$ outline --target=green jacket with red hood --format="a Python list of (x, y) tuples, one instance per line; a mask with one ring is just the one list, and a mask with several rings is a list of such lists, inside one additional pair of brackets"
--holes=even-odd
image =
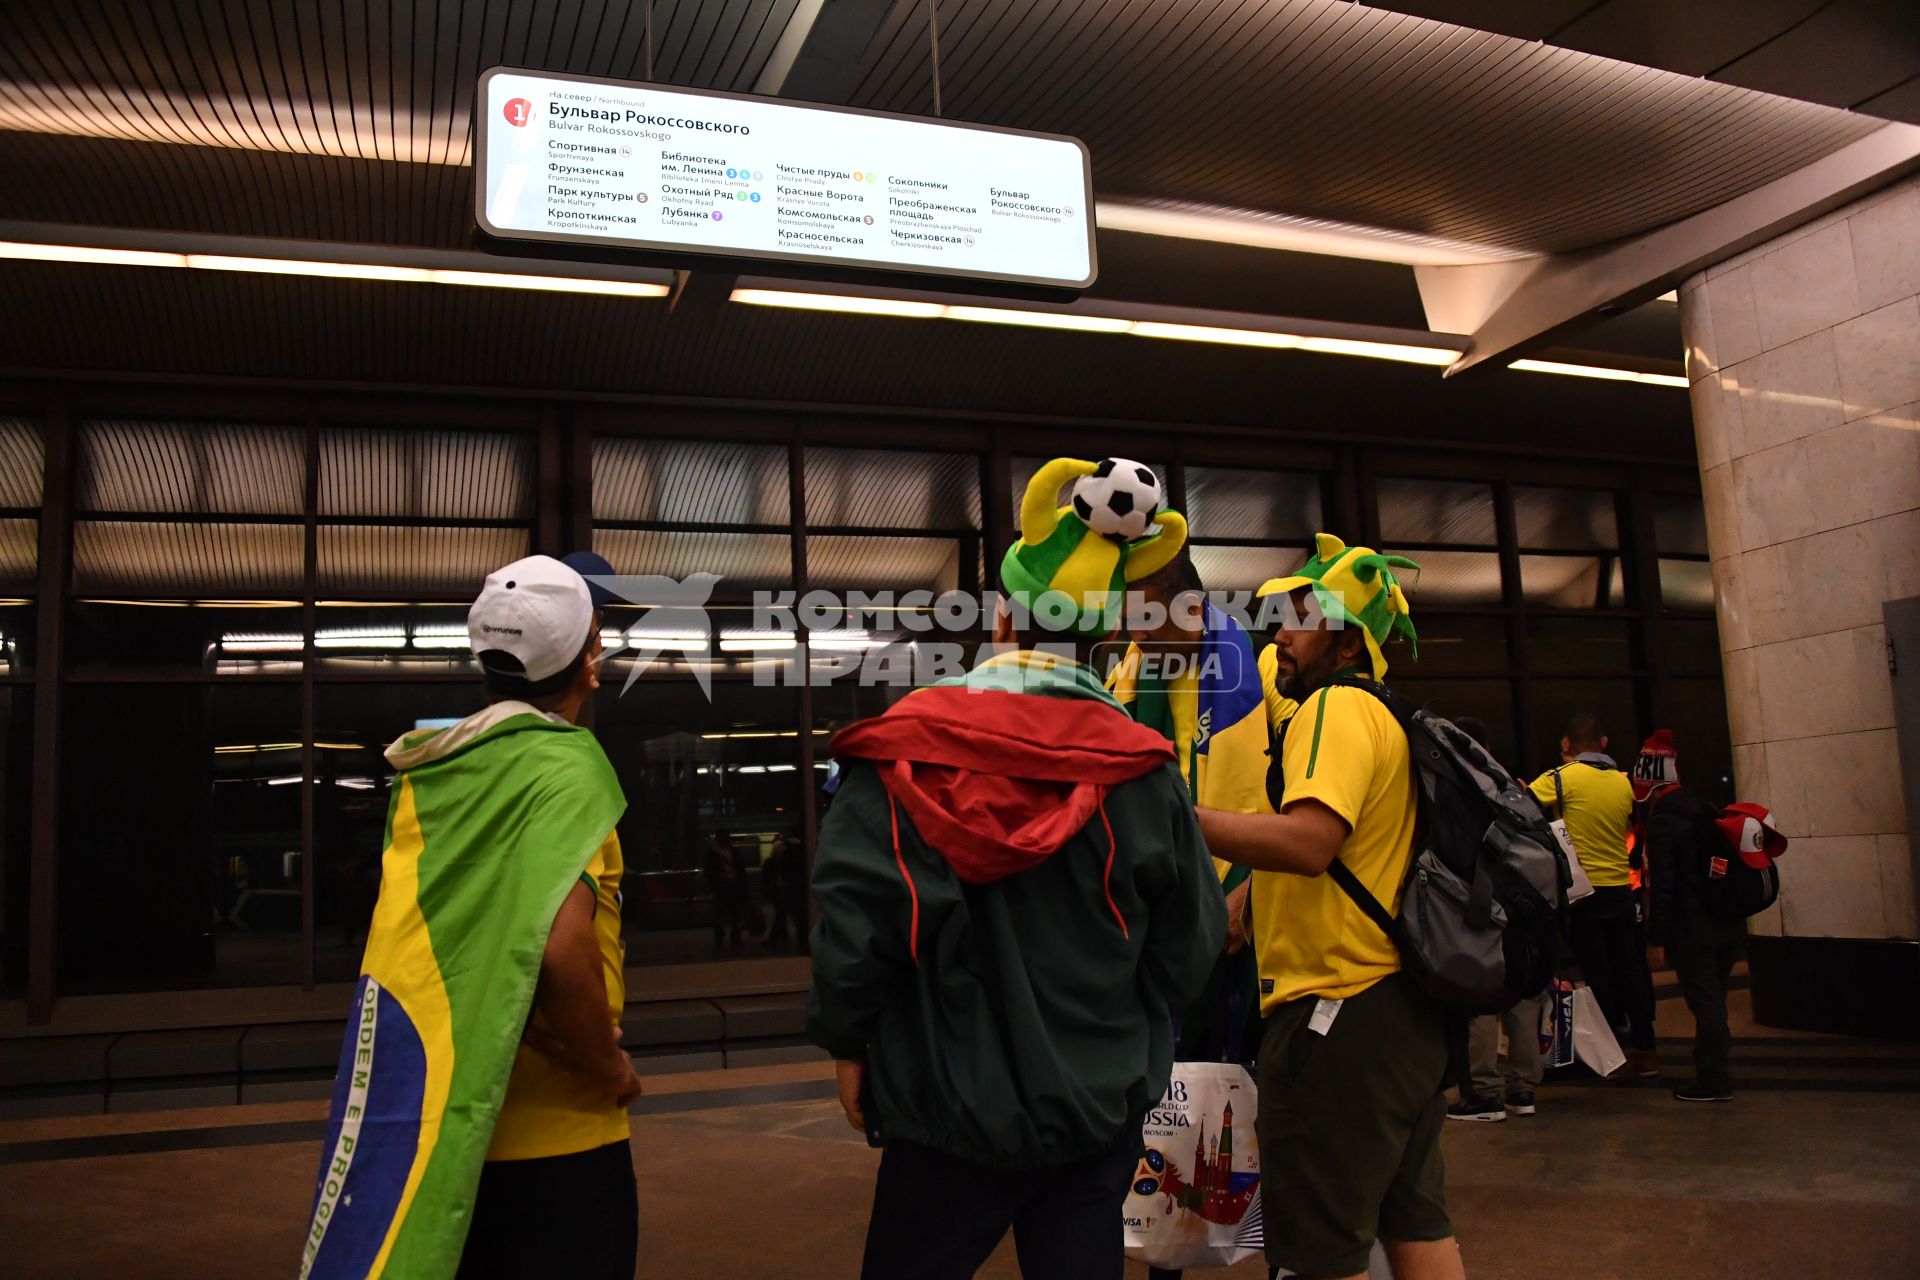
[(837, 1058), (868, 1058), (868, 1120), (885, 1141), (908, 1141), (992, 1168), (1030, 1169), (1068, 1163), (1139, 1142), (1141, 1120), (1167, 1088), (1173, 1052), (1172, 1014), (1199, 993), (1221, 948), (1226, 924), (1223, 895), (1166, 739), (1130, 720), (1085, 666), (1031, 651), (997, 657), (963, 679), (916, 691), (882, 716), (848, 727), (833, 740), (843, 779), (820, 833), (812, 882), (821, 915), (814, 933), (808, 1037)]

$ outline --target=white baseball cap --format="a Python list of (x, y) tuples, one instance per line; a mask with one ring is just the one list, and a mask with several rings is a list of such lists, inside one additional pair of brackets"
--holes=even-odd
[[(529, 684), (537, 684), (564, 671), (588, 643), (595, 613), (587, 584), (578, 572), (552, 557), (534, 554), (490, 573), (468, 614), (470, 645), (485, 667), (488, 652), (504, 653), (519, 663)], [(520, 676), (508, 666), (494, 671)]]

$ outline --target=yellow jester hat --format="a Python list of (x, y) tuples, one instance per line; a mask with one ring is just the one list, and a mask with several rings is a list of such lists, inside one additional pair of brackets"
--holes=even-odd
[(1311, 588), (1325, 616), (1362, 629), (1375, 680), (1384, 680), (1388, 665), (1381, 646), (1396, 635), (1413, 642), (1413, 655), (1417, 661), (1417, 639), (1405, 594), (1392, 570), (1396, 568), (1420, 569), (1416, 562), (1400, 556), (1384, 555), (1368, 547), (1347, 547), (1339, 537), (1324, 532), (1316, 534), (1314, 555), (1292, 576), (1269, 580), (1256, 591), (1256, 599), (1289, 594), (1303, 587)]
[(1060, 457), (1043, 465), (1030, 480), (1021, 503), (1021, 535), (1007, 550), (1000, 569), (1001, 583), (1009, 599), (1022, 605), (1042, 625), (1084, 636), (1104, 635), (1118, 626), (1125, 586), (1164, 567), (1184, 545), (1189, 530), (1182, 514), (1164, 509), (1152, 517), (1158, 533), (1129, 542), (1097, 532), (1070, 506), (1055, 506), (1060, 489), (1069, 482), (1096, 473), (1098, 463)]

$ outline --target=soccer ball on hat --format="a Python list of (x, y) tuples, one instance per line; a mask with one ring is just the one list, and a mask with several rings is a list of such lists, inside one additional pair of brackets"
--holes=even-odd
[(1125, 541), (1142, 538), (1152, 527), (1152, 520), (1161, 505), (1162, 495), (1159, 481), (1151, 469), (1135, 461), (1112, 457), (1101, 460), (1093, 474), (1081, 477), (1073, 488), (1071, 502), (1073, 510), (1090, 528), (1103, 535)]

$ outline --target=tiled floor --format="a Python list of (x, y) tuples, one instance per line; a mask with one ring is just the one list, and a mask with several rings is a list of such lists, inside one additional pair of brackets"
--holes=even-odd
[[(1764, 1033), (1743, 1024), (1739, 1051), (1750, 1086), (1731, 1106), (1682, 1106), (1657, 1088), (1589, 1083), (1547, 1087), (1538, 1118), (1499, 1125), (1450, 1125), (1446, 1135), (1450, 1194), (1470, 1275), (1480, 1280), (1744, 1280), (1757, 1276), (1913, 1280), (1920, 1262), (1920, 1048)], [(204, 1280), (293, 1274), (318, 1153), (316, 1104), (281, 1105), (0, 1125), (0, 1274), (13, 1278), (63, 1277)], [(642, 1276), (713, 1280), (856, 1275), (875, 1158), (840, 1117), (819, 1064), (661, 1079), (632, 1125), (642, 1213)], [(1663, 1003), (1663, 1032), (1685, 1033), (1685, 1013)], [(981, 1274), (1015, 1276), (1010, 1247)], [(1685, 1044), (1662, 1045), (1677, 1074)], [(1251, 1262), (1222, 1275), (1257, 1277), (1265, 1270)]]

